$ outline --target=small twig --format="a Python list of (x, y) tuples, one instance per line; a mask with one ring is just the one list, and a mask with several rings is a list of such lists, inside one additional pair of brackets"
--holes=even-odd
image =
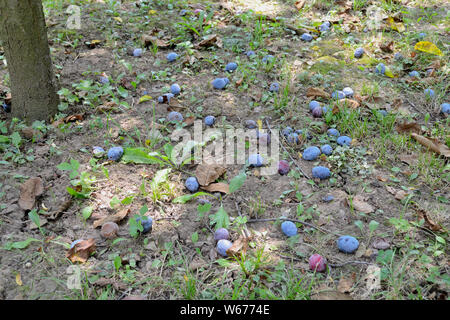
[(362, 261), (348, 261), (346, 262), (345, 262), (341, 264), (334, 264), (328, 263), (329, 266), (337, 268), (338, 267), (342, 267), (349, 264), (364, 264), (369, 265), (374, 264), (374, 263)]
[(300, 223), (302, 224), (318, 230), (324, 233), (330, 233), (338, 236), (342, 236), (342, 235), (325, 229), (306, 222), (294, 219), (291, 219), (282, 217), (280, 218), (276, 218), (256, 219), (252, 219), (247, 221), (247, 223), (261, 222), (265, 222), (281, 220), (289, 221), (293, 222)]
[[(306, 178), (311, 179), (303, 170), (292, 157), (285, 147), (284, 147), (283, 143), (279, 140), (278, 135), (276, 138), (285, 152), (287, 153), (289, 157), (300, 171)], [(267, 119), (265, 119), (267, 127), (272, 134), (272, 130), (269, 124)]]

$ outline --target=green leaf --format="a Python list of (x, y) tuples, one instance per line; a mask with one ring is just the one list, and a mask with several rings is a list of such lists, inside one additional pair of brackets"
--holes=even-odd
[(148, 210), (148, 208), (146, 204), (144, 204), (141, 208), (139, 212), (140, 212), (141, 215), (144, 215)]
[(120, 203), (120, 201), (117, 196), (115, 196), (111, 199), (110, 203), (110, 207), (113, 208)]
[(445, 245), (446, 243), (445, 239), (439, 236), (435, 236), (437, 242), (438, 241), (440, 243)]
[(32, 209), (28, 214), (28, 216), (33, 223), (39, 228), (41, 227), (39, 216), (36, 209)]
[(209, 212), (212, 206), (212, 204), (210, 203), (206, 203), (202, 204), (199, 204), (197, 208), (197, 211), (200, 213), (204, 213)]
[(72, 167), (69, 163), (65, 162), (61, 163), (56, 167), (60, 170), (65, 171), (71, 171), (73, 170)]
[(216, 261), (219, 265), (223, 267), (227, 267), (231, 266), (231, 262), (225, 259), (220, 259)]
[(247, 177), (245, 173), (246, 172), (241, 172), (241, 173), (233, 178), (230, 182), (229, 190), (231, 194), (240, 188), (241, 188), (245, 181)]
[(85, 220), (89, 219), (89, 218), (91, 215), (93, 211), (93, 208), (90, 206), (83, 208), (82, 211), (82, 215)]
[(153, 189), (153, 186), (157, 186), (167, 181), (169, 173), (170, 173), (171, 169), (172, 168), (169, 168), (165, 169), (157, 171), (151, 183)]
[(191, 237), (191, 239), (194, 244), (198, 241), (199, 237), (197, 232), (194, 232)]
[(10, 242), (6, 243), (4, 247), (2, 248), (9, 251), (13, 249), (23, 249), (27, 248), (30, 244), (32, 242), (40, 242), (41, 240), (33, 238), (29, 238), (24, 241), (16, 242)]
[(73, 159), (71, 159), (70, 162), (71, 166), (73, 171), (78, 170), (78, 169), (80, 165), (80, 164), (77, 160)]
[(230, 224), (229, 219), (229, 217), (227, 213), (224, 209), (222, 205), (217, 212), (215, 214), (211, 215), (210, 216), (210, 223), (211, 225), (215, 225), (216, 230), (220, 228), (228, 228), (229, 224)]
[(369, 224), (369, 228), (370, 232), (373, 232), (378, 228), (379, 224), (377, 221), (373, 220), (371, 220)]
[(126, 205), (128, 205), (132, 203), (134, 199), (134, 196), (129, 196), (125, 198), (121, 201), (121, 204)]
[(128, 91), (124, 88), (121, 86), (117, 89), (119, 94), (119, 95), (124, 98), (127, 98), (128, 96)]
[(358, 220), (353, 223), (362, 231), (364, 227), (363, 224), (363, 222), (359, 220)]
[(158, 158), (154, 156), (156, 154), (154, 153), (150, 154), (148, 150), (144, 148), (125, 148), (124, 153), (122, 157), (122, 161), (125, 163), (146, 164), (156, 164), (167, 165), (167, 163)]
[(122, 265), (122, 261), (120, 256), (116, 256), (114, 259), (114, 266), (116, 270), (117, 271), (118, 271)]
[(206, 195), (211, 196), (210, 194), (203, 192), (198, 192), (194, 194), (188, 194), (180, 196), (172, 200), (172, 203), (179, 203), (183, 204), (190, 201), (191, 200), (196, 197)]
[(170, 144), (165, 144), (164, 147), (164, 151), (166, 155), (172, 162), (176, 162), (174, 161), (173, 161), (172, 156), (173, 146)]
[(10, 137), (11, 137), (11, 141), (14, 146), (18, 148), (19, 147), (22, 140), (22, 139), (19, 133), (18, 132), (14, 132)]
[(0, 135), (0, 143), (8, 143), (10, 142), (10, 138), (6, 136), (2, 135)]

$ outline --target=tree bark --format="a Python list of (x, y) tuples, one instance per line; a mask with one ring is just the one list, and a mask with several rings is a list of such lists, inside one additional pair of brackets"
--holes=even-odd
[(0, 37), (3, 41), (10, 79), (10, 86), (12, 97), (12, 116), (31, 123), (35, 120), (47, 120), (57, 112), (59, 101), (57, 93), (57, 86), (54, 75), (51, 61), (44, 15), (41, 0), (0, 0)]

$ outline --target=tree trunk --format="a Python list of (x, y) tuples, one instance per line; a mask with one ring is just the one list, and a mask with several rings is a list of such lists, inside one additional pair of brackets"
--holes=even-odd
[(44, 15), (41, 0), (0, 0), (0, 39), (2, 39), (10, 77), (10, 86), (12, 97), (12, 116), (31, 123), (35, 120), (47, 120), (56, 113), (58, 109), (59, 99), (51, 61)]

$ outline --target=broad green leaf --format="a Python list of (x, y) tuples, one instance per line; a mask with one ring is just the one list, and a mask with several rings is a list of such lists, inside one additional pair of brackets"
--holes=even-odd
[(129, 196), (125, 198), (121, 201), (121, 204), (126, 205), (128, 205), (132, 203), (134, 199), (134, 196)]
[(93, 208), (90, 206), (83, 208), (82, 211), (82, 215), (85, 220), (89, 219), (89, 218), (91, 215), (93, 211)]
[(188, 194), (180, 196), (172, 200), (172, 203), (179, 203), (183, 204), (190, 201), (192, 199), (196, 197), (206, 195), (210, 196), (210, 194), (203, 192), (198, 192), (194, 194)]
[(359, 220), (358, 220), (353, 223), (362, 231), (364, 227), (363, 224), (363, 222)]
[(115, 196), (111, 199), (110, 203), (110, 207), (113, 208), (119, 204), (120, 202), (120, 201), (117, 196)]
[(211, 225), (215, 225), (215, 228), (216, 230), (220, 228), (228, 228), (229, 224), (230, 224), (229, 217), (227, 213), (224, 209), (222, 205), (217, 212), (215, 214), (211, 215), (210, 216), (210, 223)]
[(72, 171), (72, 167), (69, 163), (65, 162), (61, 163), (56, 167), (60, 170), (65, 171)]
[(117, 90), (118, 90), (120, 96), (124, 98), (127, 98), (128, 96), (128, 91), (124, 88), (120, 86)]
[(116, 256), (114, 259), (114, 266), (116, 270), (117, 271), (118, 271), (122, 265), (122, 261), (120, 256)]
[(33, 238), (29, 238), (24, 241), (16, 242), (10, 242), (6, 243), (4, 247), (2, 248), (9, 251), (13, 249), (23, 249), (27, 248), (30, 244), (32, 242), (40, 242), (41, 240)]
[(159, 164), (166, 165), (168, 164), (163, 161), (155, 157), (155, 153), (150, 154), (147, 149), (143, 148), (125, 148), (124, 153), (122, 157), (122, 161), (126, 163), (147, 164)]
[(39, 216), (36, 209), (32, 209), (28, 214), (28, 216), (33, 223), (39, 228), (41, 227)]
[(18, 148), (19, 147), (22, 140), (22, 139), (19, 133), (18, 132), (14, 132), (10, 137), (11, 137), (11, 141), (14, 146)]
[(0, 143), (8, 143), (10, 142), (10, 138), (6, 136), (2, 135), (0, 135)]
[(373, 232), (378, 228), (379, 224), (377, 221), (373, 220), (371, 220), (369, 224), (369, 228), (370, 232)]
[(241, 173), (233, 178), (230, 182), (229, 189), (230, 193), (232, 193), (242, 187), (247, 177), (245, 173), (246, 172), (241, 172)]
[(139, 212), (140, 212), (141, 215), (144, 215), (148, 210), (148, 208), (146, 204), (144, 204), (141, 208)]
[(197, 211), (200, 213), (204, 213), (209, 212), (212, 206), (212, 204), (210, 203), (206, 203), (202, 204), (199, 204), (197, 208)]

